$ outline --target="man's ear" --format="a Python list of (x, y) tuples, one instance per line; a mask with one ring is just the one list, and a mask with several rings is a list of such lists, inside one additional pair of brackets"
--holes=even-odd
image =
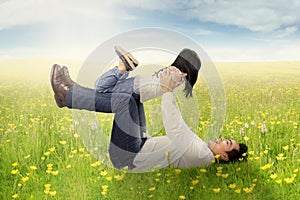
[(229, 161), (229, 158), (227, 153), (222, 153), (220, 157), (221, 159), (221, 160), (225, 161)]

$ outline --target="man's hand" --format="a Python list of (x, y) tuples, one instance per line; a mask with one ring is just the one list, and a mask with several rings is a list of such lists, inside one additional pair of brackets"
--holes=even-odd
[[(160, 85), (162, 89), (163, 94), (164, 93), (168, 92), (172, 92), (175, 88), (179, 86), (180, 82), (173, 80), (171, 75), (171, 71), (175, 70), (173, 69), (175, 68), (171, 66), (171, 67), (164, 69), (164, 70), (160, 76)], [(181, 73), (179, 70), (181, 78), (182, 77), (184, 77), (188, 74), (185, 73)]]

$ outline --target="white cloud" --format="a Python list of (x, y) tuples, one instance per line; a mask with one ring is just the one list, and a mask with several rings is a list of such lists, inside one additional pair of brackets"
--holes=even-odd
[[(148, 1), (141, 3), (138, 1), (132, 0), (125, 3), (129, 5), (145, 9), (155, 10), (159, 10), (177, 15), (183, 18), (189, 18), (198, 19), (199, 21), (216, 23), (224, 25), (231, 25), (236, 26), (257, 32), (267, 32), (276, 31), (290, 27), (297, 27), (300, 23), (300, 16), (299, 12), (300, 8), (300, 2), (296, 0), (287, 2), (278, 0), (270, 1), (254, 1), (250, 0), (238, 1), (228, 1), (198, 0), (183, 1), (181, 0), (172, 0), (166, 1), (156, 0)], [(286, 31), (286, 33), (294, 33), (291, 31)]]

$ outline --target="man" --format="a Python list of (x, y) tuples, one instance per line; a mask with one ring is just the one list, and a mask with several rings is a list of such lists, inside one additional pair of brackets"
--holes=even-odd
[[(141, 123), (141, 119), (144, 119), (144, 111), (141, 112), (141, 105), (138, 94), (133, 95), (129, 95), (125, 93), (100, 93), (88, 88), (84, 88), (75, 83), (69, 76), (67, 68), (54, 65), (51, 74), (51, 82), (57, 104), (61, 107), (67, 106), (67, 108), (93, 110), (99, 112), (115, 113), (109, 150), (110, 158), (114, 166), (119, 169), (126, 167), (132, 170), (141, 171), (150, 170), (154, 168), (164, 168), (171, 164), (175, 167), (180, 167), (184, 168), (208, 165), (218, 154), (220, 162), (228, 162), (243, 159), (243, 155), (247, 152), (247, 146), (243, 144), (239, 144), (233, 140), (227, 140), (223, 138), (205, 143), (194, 133), (188, 127), (182, 118), (181, 114), (174, 97), (173, 90), (180, 84), (172, 79), (171, 70), (168, 68), (163, 71), (160, 76), (160, 85), (162, 93), (162, 112), (163, 122), (167, 136), (149, 137), (144, 137), (142, 127), (146, 125)], [(75, 90), (77, 95), (73, 94)]]

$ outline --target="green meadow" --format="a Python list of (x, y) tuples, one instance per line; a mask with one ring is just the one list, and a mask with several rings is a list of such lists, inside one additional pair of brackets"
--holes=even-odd
[[(49, 79), (51, 67), (54, 62), (69, 66), (72, 77), (76, 77), (81, 63), (76, 61), (46, 60), (22, 60), (0, 61), (0, 199), (71, 199), (114, 199), (168, 199), (172, 200), (183, 199), (264, 199), (269, 200), (276, 199), (300, 199), (300, 62), (238, 63), (216, 63), (224, 84), (226, 92), (226, 119), (220, 136), (233, 139), (247, 144), (249, 148), (247, 161), (230, 164), (213, 163), (207, 167), (184, 169), (179, 169), (172, 167), (144, 173), (136, 173), (114, 170), (101, 161), (92, 156), (83, 143), (72, 114), (72, 110), (65, 108), (59, 109), (55, 103)], [(211, 114), (209, 93), (204, 81), (200, 79), (197, 83), (194, 90), (201, 113), (198, 120), (198, 127), (194, 130), (200, 137), (204, 137), (210, 125)], [(159, 117), (151, 116), (149, 110), (152, 105), (158, 105), (157, 99), (145, 104), (149, 133), (157, 135), (163, 134), (163, 130), (154, 127), (158, 122)], [(113, 114), (97, 114), (102, 129), (109, 137)], [(188, 121), (191, 116), (182, 116)], [(95, 132), (95, 126), (90, 128)]]

